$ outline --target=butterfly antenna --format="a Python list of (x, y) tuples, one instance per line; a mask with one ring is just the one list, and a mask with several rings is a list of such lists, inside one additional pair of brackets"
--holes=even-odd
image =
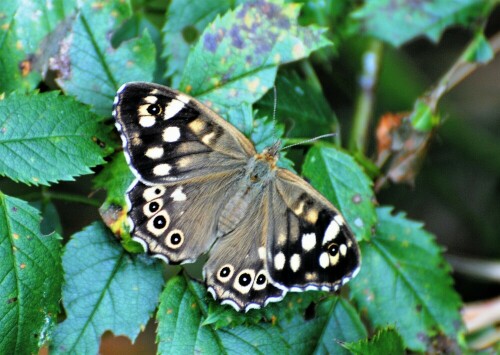
[(273, 136), (276, 142), (277, 140), (278, 142), (276, 128), (277, 123), (276, 120), (277, 102), (277, 90), (276, 85), (273, 85), (274, 96), (273, 115)]
[(336, 136), (337, 133), (330, 133), (322, 135), (313, 138), (296, 143), (283, 147), (279, 150), (283, 150), (299, 145), (301, 145), (309, 143), (325, 138), (333, 137)]

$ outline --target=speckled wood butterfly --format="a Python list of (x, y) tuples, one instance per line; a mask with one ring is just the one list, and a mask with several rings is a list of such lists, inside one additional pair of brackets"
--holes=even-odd
[(210, 109), (193, 98), (170, 88), (150, 83), (132, 82), (122, 86), (117, 93), (113, 114), (123, 142), (124, 152), (131, 169), (137, 178), (127, 191), (129, 206), (128, 216), (132, 235), (148, 252), (170, 264), (194, 262), (201, 254), (210, 253), (203, 270), (208, 291), (223, 304), (228, 304), (239, 310), (258, 308), (282, 299), (287, 291), (321, 290), (335, 291), (358, 273), (360, 265), (360, 256), (357, 243), (344, 218), (331, 203), (301, 178), (288, 170), (277, 167), (280, 146), (279, 142), (259, 153), (244, 135)]

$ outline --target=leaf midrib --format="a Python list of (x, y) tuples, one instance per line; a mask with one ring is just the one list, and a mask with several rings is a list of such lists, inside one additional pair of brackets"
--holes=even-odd
[(73, 343), (71, 348), (66, 352), (72, 353), (75, 348), (80, 341), (83, 337), (82, 336), (85, 332), (87, 328), (90, 324), (102, 301), (103, 301), (104, 297), (108, 290), (110, 285), (119, 269), (121, 267), (122, 261), (125, 256), (125, 251), (123, 248), (116, 263), (106, 282), (105, 286), (103, 287), (100, 295), (97, 301), (85, 323), (78, 335), (77, 340)]
[[(13, 233), (12, 224), (10, 223), (10, 219), (7, 210), (7, 203), (4, 195), (0, 190), (0, 199), (2, 206), (4, 206), (3, 212), (6, 222), (8, 237), (10, 241), (11, 246), (15, 245), (12, 239)], [(16, 354), (18, 351), (17, 347), (19, 343), (21, 328), (20, 324), (23, 317), (21, 315), (22, 311), (21, 304), (22, 299), (23, 298), (19, 297), (18, 302), (15, 302), (18, 310), (17, 314), (18, 314), (17, 328), (16, 345)], [(16, 295), (19, 296), (20, 294), (20, 290), (21, 286), (19, 280), (19, 273), (16, 267), (16, 263), (14, 261), (14, 253), (10, 253), (14, 272), (16, 276), (16, 285), (17, 291)]]
[(106, 61), (104, 56), (101, 51), (95, 39), (88, 23), (84, 15), (83, 14), (79, 16), (81, 20), (84, 28), (94, 48), (95, 52), (100, 60), (104, 71), (109, 80), (115, 89), (116, 90), (118, 89), (118, 85)]
[(416, 290), (412, 283), (404, 273), (399, 270), (390, 252), (386, 251), (382, 244), (375, 238), (371, 240), (372, 245), (386, 261), (389, 266), (393, 269), (395, 274), (400, 276), (403, 281), (416, 297), (422, 306), (427, 312), (434, 323), (439, 326), (441, 322), (439, 322), (431, 311), (426, 302), (421, 298), (419, 294)]
[[(203, 327), (203, 321), (207, 318), (207, 314), (204, 308), (202, 307), (206, 306), (202, 303), (192, 285), (185, 272), (183, 275), (184, 279), (184, 283), (185, 281), (187, 285), (187, 288), (192, 295), (193, 295), (201, 314), (202, 318), (198, 327), (197, 337), (197, 341), (198, 339), (199, 330)], [(223, 349), (225, 351), (221, 354), (227, 354), (227, 352), (224, 347), (222, 341), (215, 330), (210, 324), (209, 328), (215, 339), (219, 347), (219, 349)]]
[(43, 140), (48, 140), (60, 138), (70, 138), (75, 137), (82, 138), (86, 138), (86, 136), (85, 135), (75, 134), (66, 134), (68, 135), (44, 136), (39, 136), (24, 138), (20, 138), (10, 139), (0, 140), (0, 146), (4, 144), (8, 144), (22, 142), (30, 141)]

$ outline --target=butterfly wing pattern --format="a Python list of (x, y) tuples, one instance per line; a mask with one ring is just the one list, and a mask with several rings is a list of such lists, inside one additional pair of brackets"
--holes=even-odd
[(214, 298), (239, 310), (264, 307), (267, 303), (281, 300), (288, 291), (321, 290), (336, 290), (359, 272), (360, 256), (356, 240), (340, 213), (320, 194), (301, 178), (287, 170), (276, 167), (278, 150), (276, 145), (257, 154), (252, 143), (238, 130), (207, 107), (191, 97), (161, 85), (133, 81), (122, 86), (117, 93), (113, 112), (127, 161), (136, 178), (127, 192), (129, 222), (132, 236), (152, 255), (172, 264), (193, 262), (201, 255), (208, 252), (209, 256), (203, 270), (208, 290)]

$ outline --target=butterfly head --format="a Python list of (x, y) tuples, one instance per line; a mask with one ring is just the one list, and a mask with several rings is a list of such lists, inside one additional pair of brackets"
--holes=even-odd
[(266, 160), (277, 162), (279, 158), (279, 150), (280, 152), (282, 146), (282, 142), (281, 140), (277, 140), (273, 145), (264, 149), (260, 155), (264, 156)]

